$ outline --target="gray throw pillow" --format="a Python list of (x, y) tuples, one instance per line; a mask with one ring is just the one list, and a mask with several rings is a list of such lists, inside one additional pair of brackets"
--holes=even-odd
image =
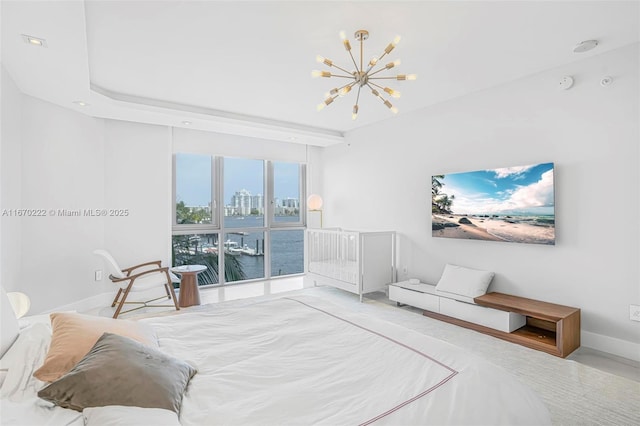
[(145, 345), (130, 338), (110, 333), (104, 333), (89, 352), (66, 374), (38, 392), (39, 397), (62, 407), (80, 411), (85, 408), (111, 405), (134, 406), (146, 408), (161, 408), (173, 411), (179, 414), (183, 395), (190, 380), (196, 374), (196, 369), (184, 361), (172, 357), (154, 348)]

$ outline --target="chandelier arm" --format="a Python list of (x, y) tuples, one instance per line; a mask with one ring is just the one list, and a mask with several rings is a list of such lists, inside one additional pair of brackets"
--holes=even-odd
[(358, 67), (354, 57), (353, 58), (353, 53), (352, 55), (351, 50), (349, 50), (349, 54), (356, 69), (356, 72), (360, 72), (360, 68), (359, 70)]
[[(375, 96), (382, 100), (382, 102), (386, 104), (388, 102), (389, 102), (388, 100), (384, 98), (381, 93), (376, 91), (377, 95), (374, 94), (374, 96)], [(367, 82), (367, 86), (373, 91), (376, 90), (368, 83)], [(372, 82), (371, 84), (373, 84)], [(380, 87), (379, 85), (378, 87)]]
[(340, 90), (345, 88), (349, 86), (350, 87), (354, 87), (352, 86), (356, 84), (356, 82), (355, 81), (348, 83), (336, 89), (339, 93)]
[(332, 66), (344, 72), (352, 77), (352, 73), (349, 71), (335, 64), (332, 65)]
[(371, 76), (372, 76), (379, 73), (380, 72), (381, 72), (388, 69), (386, 66), (382, 68), (368, 75), (370, 76), (367, 77), (371, 78)]
[(354, 79), (354, 81), (346, 85), (345, 86), (345, 87), (348, 86), (352, 87), (357, 83)]
[(360, 37), (360, 70), (364, 70), (363, 61), (363, 49), (364, 37)]
[[(390, 79), (397, 80), (397, 76), (388, 76), (386, 77), (372, 77), (374, 78), (369, 77), (369, 80), (388, 79)], [(397, 81), (401, 81), (403, 80), (399, 80)]]
[(384, 87), (381, 86), (375, 83), (371, 82), (368, 82), (372, 85), (376, 86), (376, 87), (381, 89), (384, 90)]
[(358, 90), (356, 98), (355, 106), (358, 106), (360, 93), (361, 89), (362, 86), (358, 86)]
[(350, 79), (354, 79), (353, 75), (346, 76), (344, 75), (335, 74), (331, 74), (331, 77), (346, 78)]

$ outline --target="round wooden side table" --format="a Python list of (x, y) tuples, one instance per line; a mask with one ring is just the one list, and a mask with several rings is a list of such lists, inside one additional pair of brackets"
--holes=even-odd
[(197, 282), (197, 275), (201, 272), (207, 269), (207, 267), (203, 265), (184, 265), (171, 268), (172, 273), (180, 274), (181, 278), (179, 296), (179, 307), (187, 307), (201, 304), (199, 290)]

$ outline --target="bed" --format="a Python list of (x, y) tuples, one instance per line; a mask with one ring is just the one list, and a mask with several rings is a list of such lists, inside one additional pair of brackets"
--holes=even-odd
[[(447, 343), (361, 313), (356, 313), (318, 297), (303, 294), (249, 303), (202, 306), (196, 311), (142, 319), (138, 322), (154, 329), (159, 349), (170, 357), (184, 361), (197, 369), (180, 396), (179, 423), (186, 426), (215, 424), (236, 425), (254, 424), (269, 425), (436, 424), (539, 425), (550, 424), (549, 412), (537, 395), (504, 370)], [(53, 406), (36, 396), (37, 390), (46, 384), (32, 377), (33, 372), (43, 361), (51, 331), (46, 324), (35, 323), (24, 329), (16, 343), (25, 347), (11, 350), (25, 356), (24, 367), (8, 368), (8, 374), (2, 386), (2, 424), (20, 424), (83, 425), (88, 418), (77, 411)], [(118, 424), (148, 424), (151, 412), (134, 413), (130, 423), (123, 416), (129, 415), (107, 406), (103, 411), (118, 417)]]

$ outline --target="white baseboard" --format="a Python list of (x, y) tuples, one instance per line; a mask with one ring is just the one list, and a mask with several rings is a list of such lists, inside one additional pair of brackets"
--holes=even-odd
[(640, 362), (640, 344), (635, 343), (624, 340), (581, 330), (581, 345), (587, 347), (636, 361)]
[(45, 314), (56, 312), (74, 311), (77, 312), (86, 312), (99, 307), (110, 306), (116, 293), (110, 292), (106, 293), (103, 293), (80, 300), (69, 304), (63, 305), (47, 311), (43, 312)]
[[(100, 308), (103, 308), (111, 305), (116, 294), (115, 290), (111, 292), (106, 292), (83, 299), (42, 312), (44, 314), (55, 312), (73, 311), (78, 312), (86, 312)], [(157, 287), (152, 289), (139, 292), (132, 292), (131, 297), (127, 300), (147, 300), (154, 297), (158, 297), (162, 295), (166, 295), (163, 288)], [(179, 295), (179, 290), (176, 290), (176, 296)]]

